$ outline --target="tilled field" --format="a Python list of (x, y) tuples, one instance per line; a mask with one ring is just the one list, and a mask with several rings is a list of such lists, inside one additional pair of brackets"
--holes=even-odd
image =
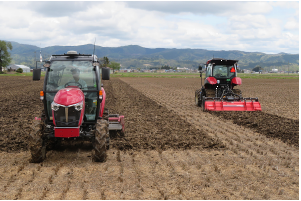
[[(116, 137), (112, 139), (107, 161), (103, 163), (92, 163), (91, 158), (91, 143), (68, 143), (60, 150), (52, 150), (47, 153), (47, 159), (41, 164), (29, 163), (30, 154), (27, 150), (27, 141), (31, 123), (35, 116), (38, 116), (42, 106), (39, 100), (39, 91), (42, 87), (42, 82), (33, 82), (29, 77), (7, 78), (0, 77), (0, 92), (6, 96), (0, 96), (0, 121), (1, 125), (0, 136), (0, 199), (7, 199), (299, 199), (299, 162), (298, 141), (299, 137), (298, 98), (298, 81), (290, 82), (291, 86), (286, 95), (296, 99), (288, 105), (275, 94), (270, 102), (277, 102), (277, 111), (273, 105), (265, 104), (263, 92), (256, 93), (263, 107), (263, 113), (205, 113), (194, 105), (194, 91), (197, 87), (197, 79), (174, 78), (170, 79), (158, 78), (132, 78), (112, 79), (103, 83), (107, 93), (107, 106), (111, 112), (126, 115), (126, 137)], [(287, 79), (282, 83), (276, 82), (269, 85), (271, 90), (285, 87)], [(243, 96), (254, 93), (253, 88), (245, 87)], [(253, 85), (259, 88), (270, 80), (262, 80)], [(255, 83), (245, 81), (243, 85), (251, 85)], [(278, 110), (285, 110), (286, 112), (276, 115)]]

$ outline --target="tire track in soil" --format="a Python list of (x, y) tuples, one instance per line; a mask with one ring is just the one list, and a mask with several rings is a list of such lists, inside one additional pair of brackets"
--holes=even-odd
[[(153, 200), (164, 199), (164, 194), (157, 184), (155, 175), (155, 171), (154, 169), (156, 165), (151, 162), (149, 152), (145, 151), (141, 152), (136, 152), (135, 156), (133, 153), (133, 158), (135, 161), (135, 170), (138, 176), (138, 180), (139, 184), (142, 189), (142, 194), (136, 199), (148, 199)], [(153, 152), (158, 152), (156, 151), (150, 151)]]
[[(34, 167), (31, 168), (31, 176), (28, 176), (28, 180), (24, 185), (22, 189), (22, 192), (19, 193), (18, 198), (19, 199), (37, 199), (41, 198), (46, 186), (47, 186), (47, 182), (48, 178), (47, 177), (47, 173), (49, 168), (44, 167), (40, 164), (30, 164)], [(18, 178), (19, 180), (21, 179), (19, 178)]]
[[(148, 157), (151, 164), (152, 169), (152, 173), (154, 177), (154, 182), (153, 184), (157, 187), (155, 188), (159, 191), (160, 197), (156, 198), (158, 199), (162, 199), (166, 200), (168, 199), (169, 191), (172, 191), (173, 189), (171, 183), (176, 182), (175, 179), (176, 178), (171, 179), (170, 170), (171, 169), (167, 167), (166, 164), (162, 163), (161, 155), (160, 152), (162, 151), (150, 151), (152, 152), (147, 152)], [(168, 182), (169, 182), (169, 184), (165, 183)]]
[[(68, 193), (72, 179), (73, 179), (73, 162), (76, 161), (77, 156), (77, 152), (72, 150), (70, 151), (67, 147), (59, 157), (60, 162), (53, 168), (52, 172), (48, 177), (48, 184), (44, 189), (44, 191), (40, 199), (51, 200), (64, 200), (67, 193)], [(53, 157), (54, 161), (55, 161), (56, 156)], [(51, 161), (52, 157), (50, 157)]]
[(123, 179), (120, 197), (120, 199), (124, 199), (127, 200), (133, 198), (133, 197), (139, 199), (140, 195), (141, 197), (142, 190), (141, 192), (141, 187), (139, 183), (139, 179), (136, 170), (135, 172), (135, 167), (133, 159), (135, 153), (124, 153), (121, 157), (121, 158), (123, 165)]
[[(87, 165), (87, 172), (85, 181), (86, 181), (85, 185), (86, 189), (86, 198), (90, 200), (93, 199), (111, 200), (113, 199), (115, 200), (120, 199), (122, 190), (123, 180), (123, 168), (121, 163), (120, 154), (118, 157), (117, 150), (111, 149), (108, 152), (107, 162), (103, 163), (93, 163), (91, 160)], [(117, 161), (119, 157), (120, 161)]]
[(28, 166), (28, 163), (23, 169), (22, 164), (20, 167), (19, 165), (19, 170), (13, 177), (10, 184), (4, 187), (6, 187), (4, 194), (5, 199), (10, 200), (20, 199), (24, 190), (24, 187), (32, 182), (34, 178), (35, 172), (39, 170), (41, 166), (37, 166), (35, 169), (30, 163)]
[(187, 180), (185, 179), (186, 175), (186, 171), (184, 174), (183, 171), (179, 170), (178, 167), (179, 164), (175, 165), (176, 164), (170, 161), (172, 161), (173, 153), (170, 157), (170, 155), (165, 155), (165, 153), (163, 152), (159, 152), (159, 156), (161, 160), (161, 163), (165, 165), (168, 169), (169, 171), (168, 175), (169, 177), (170, 178), (165, 181), (171, 180), (169, 181), (176, 181), (172, 183), (171, 182), (167, 182), (166, 186), (170, 186), (170, 189), (166, 191), (166, 194), (164, 195), (164, 199), (179, 200), (179, 199), (183, 200), (182, 199), (186, 200), (187, 199), (183, 194), (183, 184), (184, 182), (186, 186), (187, 184)]

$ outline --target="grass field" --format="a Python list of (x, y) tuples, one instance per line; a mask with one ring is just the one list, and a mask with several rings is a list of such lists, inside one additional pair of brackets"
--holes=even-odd
[[(144, 73), (124, 72), (120, 72), (115, 74), (111, 74), (111, 77), (116, 77), (120, 78), (127, 77), (133, 77), (152, 78), (199, 78), (201, 74), (197, 73)], [(282, 74), (278, 73), (270, 74), (252, 74), (238, 73), (238, 77), (242, 78), (242, 79), (246, 78), (259, 79), (299, 79), (299, 74)], [(0, 76), (32, 76), (32, 72), (28, 73), (24, 73), (4, 74), (0, 74)], [(41, 75), (42, 77), (45, 76), (45, 72), (42, 72)], [(203, 74), (203, 79), (205, 76), (205, 74)]]
[[(154, 78), (158, 77), (159, 78), (199, 78), (201, 74), (197, 73), (143, 73), (125, 72), (118, 72), (120, 73), (112, 74), (111, 77), (143, 77), (148, 78), (146, 77)], [(244, 78), (263, 79), (299, 79), (299, 74), (279, 74), (281, 73), (273, 74), (252, 74), (238, 73), (238, 77)], [(203, 79), (205, 75), (206, 74), (203, 74)]]
[[(31, 76), (32, 78), (33, 74), (34, 73), (30, 72), (28, 73), (14, 73), (0, 74), (0, 76)], [(45, 77), (45, 73), (47, 72), (43, 71), (41, 73), (42, 78), (44, 75)]]

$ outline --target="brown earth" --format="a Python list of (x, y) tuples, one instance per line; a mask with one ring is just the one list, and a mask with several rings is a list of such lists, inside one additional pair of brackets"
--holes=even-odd
[[(273, 128), (276, 122), (280, 123), (286, 115), (281, 113), (278, 119), (273, 117), (270, 124), (258, 124), (256, 115), (252, 114), (249, 119), (244, 113), (237, 121), (228, 114), (203, 113), (201, 109), (194, 106), (194, 91), (198, 86), (198, 79), (174, 78), (170, 79), (156, 78), (132, 78), (112, 79), (103, 83), (107, 93), (107, 106), (111, 112), (125, 115), (126, 121), (126, 137), (116, 137), (111, 140), (112, 147), (108, 152), (108, 160), (104, 163), (92, 163), (91, 158), (91, 143), (70, 143), (60, 150), (52, 150), (47, 153), (47, 158), (42, 164), (35, 164), (29, 163), (30, 154), (27, 150), (27, 142), (30, 123), (34, 117), (39, 115), (42, 106), (39, 100), (39, 92), (42, 88), (42, 82), (33, 82), (29, 77), (7, 78), (0, 78), (0, 92), (6, 96), (0, 95), (0, 123), (4, 126), (0, 128), (0, 166), (0, 199), (7, 199), (299, 199), (299, 154), (297, 146), (299, 117), (295, 111), (296, 107), (292, 108), (293, 100), (288, 107), (285, 102), (278, 102), (277, 107), (293, 114), (285, 120), (289, 126), (282, 130), (280, 125), (278, 130)], [(271, 105), (263, 106), (263, 114), (270, 115), (278, 111)], [(277, 135), (286, 130), (293, 136), (293, 140), (287, 141)], [(270, 88), (280, 90), (284, 83), (275, 82)], [(292, 82), (292, 91), (298, 91), (298, 84)], [(275, 94), (271, 101), (282, 99)], [(243, 93), (253, 94), (251, 87), (250, 92), (246, 89)], [(270, 137), (266, 130), (272, 131)], [(291, 91), (291, 98), (295, 97)]]

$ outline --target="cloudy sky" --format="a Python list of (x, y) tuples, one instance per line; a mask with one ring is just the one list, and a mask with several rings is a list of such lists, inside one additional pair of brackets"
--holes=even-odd
[(63, 46), (74, 45), (93, 44), (96, 37), (96, 45), (107, 47), (114, 47), (130, 45), (138, 45), (149, 48), (183, 48), (217, 50), (237, 50), (253, 52), (277, 53), (281, 52), (292, 53), (299, 53), (299, 1), (278, 1), (274, 2), (260, 1), (249, 2), (245, 1), (192, 1), (188, 2), (180, 1), (116, 1), (94, 1), (90, 2), (72, 1), (33, 1), (29, 2), (25, 1), (16, 2), (6, 1), (0, 1), (0, 40), (5, 40), (44, 47), (59, 45)]

